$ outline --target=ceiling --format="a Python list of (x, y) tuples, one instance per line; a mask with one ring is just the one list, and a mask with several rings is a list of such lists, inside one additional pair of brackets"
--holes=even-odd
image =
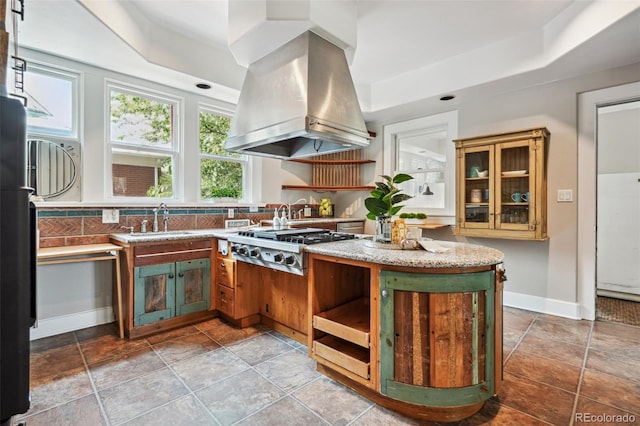
[[(437, 102), (443, 94), (455, 94), (457, 101), (481, 89), (505, 91), (610, 68), (640, 62), (640, 1), (516, 0), (506, 1), (452, 0), (355, 0), (357, 41), (350, 68), (365, 118), (374, 119), (383, 113), (417, 102)], [(228, 43), (228, 0), (29, 0), (26, 4), (26, 19), (18, 24), (18, 42), (23, 46), (180, 88), (234, 104), (237, 100), (246, 68), (237, 64)], [(212, 89), (205, 92), (195, 88), (197, 81), (212, 84)], [(268, 0), (252, 0), (258, 7)], [(298, 2), (314, 2), (318, 0), (292, 0)]]

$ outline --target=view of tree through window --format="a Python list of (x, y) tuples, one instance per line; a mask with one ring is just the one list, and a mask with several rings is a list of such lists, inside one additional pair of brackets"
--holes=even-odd
[(200, 135), (199, 139), (201, 158), (201, 198), (206, 199), (223, 197), (237, 199), (243, 197), (243, 176), (246, 163), (246, 156), (224, 150), (224, 143), (230, 127), (230, 121), (228, 117), (202, 110), (199, 115), (200, 121)]
[(174, 164), (178, 153), (177, 145), (174, 141), (174, 123), (177, 103), (146, 96), (113, 89), (110, 92), (110, 136), (112, 159), (113, 196), (148, 197), (172, 197), (174, 184)]

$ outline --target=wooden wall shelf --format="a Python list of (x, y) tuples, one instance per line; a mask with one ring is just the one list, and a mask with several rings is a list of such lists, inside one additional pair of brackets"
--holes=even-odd
[(353, 150), (301, 159), (293, 159), (288, 161), (308, 164), (312, 164), (312, 180), (310, 185), (282, 185), (282, 190), (309, 190), (321, 192), (344, 191), (372, 191), (376, 186), (366, 186), (362, 185), (361, 167), (365, 164), (375, 163), (375, 161), (361, 158), (361, 150)]
[(282, 190), (307, 190), (324, 192), (339, 191), (370, 191), (376, 188), (373, 186), (323, 186), (303, 185), (282, 185)]

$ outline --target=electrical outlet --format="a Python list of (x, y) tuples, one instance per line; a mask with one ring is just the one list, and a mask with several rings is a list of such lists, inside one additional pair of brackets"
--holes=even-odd
[(311, 208), (306, 206), (305, 205), (304, 212), (304, 216), (306, 217), (310, 217), (311, 215)]
[(570, 189), (559, 189), (557, 192), (557, 201), (560, 202), (572, 202), (573, 200), (573, 191)]
[(236, 209), (230, 208), (228, 210), (228, 218), (232, 219), (233, 217), (234, 219), (234, 210)]
[(102, 212), (102, 223), (119, 223), (119, 210), (117, 209), (103, 209)]
[(258, 206), (254, 205), (252, 205), (251, 207), (250, 205), (249, 211), (252, 212), (258, 212), (259, 210)]

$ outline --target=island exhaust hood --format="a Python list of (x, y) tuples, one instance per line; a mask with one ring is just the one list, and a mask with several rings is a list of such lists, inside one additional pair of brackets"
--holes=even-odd
[(312, 32), (307, 31), (271, 53), (250, 64), (243, 85), (236, 111), (225, 146), (226, 151), (285, 159), (299, 158), (355, 149), (368, 146), (370, 137), (366, 128), (344, 52), (340, 48)]

